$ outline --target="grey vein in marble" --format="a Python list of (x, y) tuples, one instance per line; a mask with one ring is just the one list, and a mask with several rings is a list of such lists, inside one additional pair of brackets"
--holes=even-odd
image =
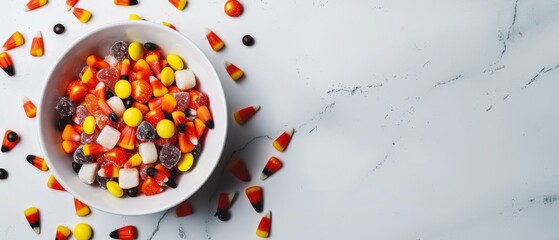
[(161, 221), (162, 221), (165, 216), (169, 213), (171, 209), (167, 209), (169, 210), (166, 210), (162, 216), (161, 216), (157, 222), (156, 228), (153, 231), (151, 235), (148, 239), (148, 240), (152, 240), (153, 238), (160, 229), (159, 229)]

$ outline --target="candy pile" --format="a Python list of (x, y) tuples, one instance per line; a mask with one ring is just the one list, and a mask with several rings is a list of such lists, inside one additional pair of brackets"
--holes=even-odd
[(201, 142), (206, 129), (214, 127), (212, 116), (208, 107), (209, 100), (207, 95), (196, 88), (196, 77), (193, 71), (187, 67), (180, 56), (173, 54), (163, 56), (158, 46), (149, 42), (142, 45), (138, 42), (128, 43), (121, 41), (115, 43), (110, 50), (110, 55), (102, 59), (94, 54), (86, 58), (87, 65), (83, 68), (78, 79), (70, 82), (67, 87), (67, 96), (62, 97), (57, 101), (56, 109), (61, 117), (57, 124), (62, 133), (62, 147), (65, 152), (73, 155), (73, 168), (78, 174), (80, 180), (88, 184), (96, 182), (117, 198), (126, 195), (136, 197), (140, 192), (147, 196), (160, 193), (167, 187), (176, 188), (175, 176), (177, 172), (187, 172), (192, 166), (194, 161), (200, 156), (202, 147)]

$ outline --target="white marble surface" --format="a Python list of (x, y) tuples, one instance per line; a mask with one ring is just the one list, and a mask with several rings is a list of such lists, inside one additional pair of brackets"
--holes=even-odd
[[(254, 233), (260, 217), (251, 207), (242, 191), (246, 186), (258, 184), (264, 187), (264, 208), (273, 211), (271, 239), (559, 239), (558, 171), (557, 122), (559, 48), (559, 3), (555, 1), (498, 0), (492, 1), (317, 0), (309, 1), (241, 0), (245, 7), (245, 13), (238, 19), (227, 18), (222, 9), (224, 1), (191, 1), (184, 12), (177, 11), (166, 1), (141, 1), (136, 7), (116, 7), (109, 1), (79, 1), (78, 6), (91, 10), (94, 16), (88, 24), (82, 24), (64, 10), (64, 1), (51, 0), (45, 7), (32, 12), (23, 12), (24, 1), (2, 1), (0, 36), (2, 42), (15, 30), (21, 31), (27, 40), (25, 46), (10, 51), (17, 75), (13, 79), (0, 72), (0, 96), (2, 103), (0, 131), (10, 128), (18, 131), (24, 139), (11, 153), (0, 154), (0, 166), (10, 171), (10, 178), (0, 182), (0, 239), (37, 239), (23, 218), (23, 209), (33, 204), (41, 209), (43, 230), (39, 239), (53, 239), (56, 224), (72, 226), (79, 222), (86, 222), (93, 226), (97, 239), (106, 239), (109, 232), (122, 225), (131, 224), (138, 226), (141, 239), (257, 239)], [(232, 121), (222, 163), (209, 182), (192, 199), (195, 215), (176, 219), (171, 211), (136, 217), (116, 216), (94, 210), (85, 218), (75, 217), (71, 195), (46, 188), (48, 173), (39, 172), (25, 161), (26, 154), (39, 154), (36, 119), (26, 119), (18, 100), (23, 94), (37, 103), (45, 75), (65, 46), (81, 35), (103, 24), (126, 19), (129, 13), (136, 13), (152, 22), (169, 21), (202, 48), (221, 76), (230, 110), (257, 103), (263, 107), (243, 128)], [(220, 223), (213, 215), (218, 191), (236, 191), (241, 193), (232, 207), (232, 220)], [(253, 177), (251, 183), (239, 183), (223, 168), (233, 153), (244, 158)], [(271, 146), (271, 139), (289, 126), (297, 130), (287, 152), (278, 154)], [(286, 164), (280, 172), (263, 182), (257, 177), (268, 157), (274, 154)], [(228, 45), (224, 51), (217, 53), (210, 50), (203, 33), (204, 26), (214, 29)], [(35, 30), (42, 30), (46, 46), (44, 58), (33, 58), (27, 53)], [(245, 70), (247, 78), (237, 83), (230, 80), (222, 66), (223, 60), (229, 60)], [(242, 45), (240, 39), (245, 34), (254, 35), (257, 44), (249, 48)], [(52, 26), (59, 21), (67, 26), (67, 32), (59, 36), (51, 32)]]

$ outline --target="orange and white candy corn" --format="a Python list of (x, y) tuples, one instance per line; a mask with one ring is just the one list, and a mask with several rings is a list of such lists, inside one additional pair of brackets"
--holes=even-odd
[(36, 57), (38, 57), (43, 56), (44, 52), (44, 46), (43, 39), (42, 35), (40, 31), (37, 31), (32, 41), (32, 43), (30, 51), (30, 55)]
[(226, 221), (230, 219), (230, 214), (228, 210), (230, 207), (236, 195), (236, 192), (228, 193), (223, 193), (223, 192), (219, 194), (216, 213), (213, 215), (218, 217), (218, 219), (222, 221)]
[(41, 157), (33, 155), (27, 155), (26, 160), (31, 164), (38, 169), (42, 171), (47, 171), (48, 169), (48, 167), (45, 160)]
[(129, 150), (133, 150), (136, 146), (137, 141), (136, 134), (136, 127), (132, 127), (126, 126), (121, 132), (119, 142), (118, 140), (117, 145), (125, 149)]
[(277, 158), (273, 156), (271, 157), (270, 157), (263, 170), (260, 176), (260, 179), (263, 180), (267, 179), (270, 176), (279, 170), (283, 165), (281, 161)]
[(193, 211), (191, 204), (187, 201), (184, 201), (184, 202), (178, 205), (175, 211), (176, 218), (177, 217), (182, 217), (190, 215), (194, 212)]
[(273, 143), (274, 148), (279, 151), (282, 152), (283, 152), (289, 143), (291, 139), (295, 129), (291, 128), (282, 133), (279, 137), (277, 137)]
[(217, 52), (218, 51), (220, 51), (225, 45), (223, 41), (219, 38), (217, 34), (216, 34), (211, 30), (207, 28), (205, 29), (206, 35), (206, 37), (212, 49)]
[(72, 12), (75, 17), (81, 22), (83, 23), (87, 23), (90, 19), (92, 15), (90, 11), (81, 8), (77, 8), (75, 7)]
[(213, 118), (207, 106), (200, 106), (196, 111), (197, 117), (204, 122), (204, 123), (209, 129), (213, 129), (214, 127), (214, 123)]
[(252, 105), (238, 110), (233, 113), (234, 118), (237, 123), (241, 125), (245, 123), (247, 121), (260, 109), (260, 105)]
[(2, 51), (5, 51), (10, 50), (19, 46), (23, 45), (25, 41), (22, 35), (19, 31), (16, 31), (9, 37), (3, 45), (2, 47)]
[(2, 52), (1, 54), (0, 52), (0, 68), (10, 76), (14, 76), (15, 75), (15, 71), (10, 57), (6, 52)]
[(163, 96), (168, 93), (168, 89), (162, 84), (160, 80), (153, 76), (150, 76), (149, 80), (152, 87), (153, 94), (155, 97), (159, 97)]
[(35, 207), (31, 207), (24, 210), (24, 215), (27, 221), (30, 225), (33, 230), (34, 230), (36, 234), (40, 234), (41, 230), (40, 225), (40, 215), (39, 210)]
[(72, 8), (73, 7), (75, 6), (78, 1), (79, 0), (66, 0), (66, 4), (65, 9), (66, 11), (70, 11)]
[(2, 143), (1, 148), (1, 152), (7, 152), (14, 148), (17, 143), (18, 143), (20, 139), (19, 135), (15, 132), (11, 130), (7, 130), (5, 133)]
[(22, 98), (23, 106), (25, 113), (28, 118), (33, 118), (36, 116), (37, 110), (37, 109), (34, 103), (26, 97), (24, 95)]
[(244, 76), (244, 72), (239, 68), (233, 64), (225, 60), (224, 65), (226, 69), (226, 70), (230, 76), (235, 82)]
[(71, 141), (67, 140), (64, 140), (62, 143), (62, 147), (65, 153), (69, 154), (73, 154), (74, 152), (81, 144), (80, 142)]
[(97, 68), (99, 69), (106, 68), (110, 67), (110, 64), (109, 64), (101, 58), (95, 55), (91, 55), (86, 58), (86, 64), (91, 67)]
[(245, 164), (241, 159), (237, 158), (231, 161), (228, 165), (228, 169), (230, 173), (238, 179), (242, 181), (246, 182), (250, 181), (250, 176), (247, 168)]
[(257, 236), (262, 238), (266, 238), (269, 236), (271, 228), (271, 211), (267, 211), (263, 216), (260, 221), (257, 229), (256, 234)]
[(137, 154), (132, 155), (127, 161), (124, 165), (124, 168), (132, 168), (140, 166), (142, 163), (142, 159), (140, 154), (136, 153)]
[(187, 0), (169, 0), (169, 1), (173, 6), (179, 10), (183, 10), (185, 8), (187, 4)]
[(81, 136), (75, 129), (71, 124), (69, 124), (65, 126), (63, 131), (62, 134), (62, 139), (65, 140), (73, 141), (78, 142), (81, 140)]
[(70, 237), (71, 233), (71, 230), (67, 227), (62, 225), (58, 225), (56, 231), (55, 240), (66, 240)]
[(89, 207), (87, 205), (76, 198), (74, 198), (74, 202), (75, 210), (77, 216), (82, 217), (89, 215), (91, 211)]
[(263, 199), (262, 188), (259, 186), (252, 186), (245, 189), (245, 192), (249, 201), (256, 212), (262, 212), (263, 208)]
[(51, 189), (62, 191), (66, 191), (62, 186), (56, 179), (53, 175), (50, 175), (50, 176), (47, 183), (47, 187)]
[(30, 0), (26, 5), (24, 9), (26, 11), (30, 11), (38, 8), (43, 6), (47, 4), (48, 0)]

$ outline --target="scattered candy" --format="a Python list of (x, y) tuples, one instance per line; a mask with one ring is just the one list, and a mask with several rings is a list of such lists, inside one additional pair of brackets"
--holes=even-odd
[(136, 239), (137, 235), (137, 231), (135, 226), (129, 225), (128, 225), (120, 228), (111, 232), (109, 235), (111, 238), (116, 239), (125, 240), (129, 240)]
[(262, 238), (266, 238), (269, 236), (271, 228), (271, 211), (267, 211), (263, 216), (260, 221), (257, 229), (256, 234), (257, 236)]
[(93, 235), (93, 231), (90, 225), (89, 225), (85, 223), (78, 223), (74, 228), (73, 234), (76, 239), (77, 240), (87, 240), (91, 239), (92, 235)]
[(118, 141), (120, 137), (120, 132), (116, 129), (110, 126), (105, 126), (101, 131), (97, 139), (97, 143), (101, 145), (107, 149), (111, 149), (114, 148)]
[(87, 23), (90, 19), (92, 15), (90, 11), (80, 8), (73, 7), (73, 12), (72, 12), (75, 17), (81, 22), (83, 23)]
[(46, 0), (30, 0), (26, 5), (24, 9), (26, 11), (30, 11), (38, 8), (43, 6), (47, 4), (48, 1)]
[(19, 31), (16, 31), (6, 40), (2, 47), (2, 52), (7, 51), (17, 47), (23, 45), (25, 41), (22, 35)]
[(217, 216), (219, 220), (224, 221), (225, 221), (229, 220), (231, 216), (228, 210), (230, 207), (235, 197), (236, 193), (232, 192), (233, 193), (220, 193), (218, 197), (217, 209), (215, 214), (213, 216)]
[(30, 55), (36, 57), (38, 57), (43, 56), (44, 52), (44, 46), (43, 39), (42, 35), (40, 31), (37, 31), (33, 38), (30, 51)]
[(31, 208), (27, 208), (24, 212), (24, 215), (31, 227), (35, 232), (36, 234), (40, 234), (41, 230), (40, 225), (40, 214), (39, 210), (35, 207), (29, 207)]
[(246, 182), (250, 181), (250, 176), (245, 164), (241, 159), (237, 158), (231, 161), (228, 165), (228, 169), (230, 173), (238, 179), (242, 181)]
[(71, 233), (71, 230), (67, 227), (62, 225), (58, 225), (56, 231), (55, 240), (66, 240), (70, 237)]
[(157, 150), (153, 142), (146, 142), (142, 143), (138, 146), (139, 150), (139, 154), (141, 155), (142, 161), (144, 164), (148, 164), (156, 162), (158, 156), (157, 154)]
[(197, 117), (204, 122), (204, 123), (209, 129), (213, 129), (214, 128), (214, 124), (212, 116), (207, 106), (200, 106), (197, 110)]
[(145, 20), (139, 16), (140, 15), (134, 14), (130, 14), (128, 18), (130, 20)]
[(66, 4), (65, 9), (66, 11), (70, 11), (72, 8), (73, 7), (75, 6), (78, 1), (79, 0), (66, 0)]
[(177, 217), (182, 217), (190, 215), (194, 212), (193, 211), (191, 204), (189, 203), (191, 202), (185, 201), (178, 205), (175, 211), (176, 218)]
[(113, 181), (108, 181), (106, 184), (107, 189), (113, 196), (118, 197), (122, 197), (124, 193), (123, 189), (121, 188), (117, 182)]
[(79, 171), (78, 176), (81, 181), (87, 184), (91, 184), (95, 181), (99, 167), (98, 163), (94, 162), (95, 163), (83, 163)]
[(277, 137), (273, 143), (274, 148), (279, 151), (282, 152), (283, 152), (289, 143), (291, 139), (295, 129), (291, 128), (282, 133), (281, 135)]
[(26, 97), (24, 95), (22, 98), (23, 106), (25, 113), (28, 118), (33, 118), (36, 116), (37, 110), (37, 109), (33, 102)]
[(175, 72), (174, 74), (175, 80), (177, 87), (181, 90), (187, 90), (193, 88), (196, 84), (196, 79), (194, 73), (191, 69), (186, 69), (184, 70), (180, 70)]
[(2, 179), (2, 180), (7, 178), (9, 174), (8, 174), (7, 170), (3, 169), (5, 168), (0, 168), (0, 179)]
[(206, 35), (206, 37), (212, 49), (217, 52), (218, 51), (220, 51), (225, 45), (223, 41), (219, 38), (217, 34), (216, 34), (211, 30), (207, 28), (205, 29)]
[(276, 172), (283, 166), (282, 162), (278, 159), (276, 157), (272, 156), (273, 157), (270, 157), (263, 170), (262, 171), (260, 178), (261, 180), (265, 180), (266, 179), (270, 176)]
[(250, 35), (244, 35), (242, 39), (242, 43), (246, 46), (250, 46), (254, 45), (255, 41), (253, 37)]
[(251, 186), (245, 190), (245, 192), (249, 200), (249, 201), (256, 212), (262, 212), (263, 208), (263, 203), (262, 190), (260, 186)]
[(1, 152), (7, 152), (14, 148), (17, 143), (18, 143), (20, 139), (18, 134), (15, 132), (11, 130), (7, 130), (5, 133), (2, 143), (1, 150)]
[(241, 125), (243, 124), (251, 118), (260, 108), (260, 106), (258, 105), (252, 105), (239, 110), (235, 111), (233, 115), (236, 122)]
[(50, 175), (48, 180), (47, 183), (47, 187), (52, 189), (62, 191), (66, 191), (62, 186), (56, 179), (54, 176), (55, 175)]
[(6, 52), (2, 52), (1, 54), (0, 52), (0, 68), (10, 76), (14, 76), (15, 75), (15, 71), (10, 57)]
[(173, 6), (179, 10), (183, 10), (185, 8), (187, 4), (187, 0), (169, 0), (169, 1)]
[(27, 155), (26, 160), (31, 164), (38, 169), (42, 171), (47, 171), (48, 169), (48, 167), (44, 159), (40, 157), (33, 155)]
[(60, 24), (56, 24), (53, 28), (54, 33), (59, 35), (60, 34), (64, 33), (65, 29), (64, 25), (63, 25), (59, 23)]
[(176, 30), (176, 27), (172, 24), (168, 22), (164, 21), (162, 21), (162, 25), (166, 26), (174, 30)]
[(224, 6), (224, 10), (227, 15), (231, 17), (236, 17), (240, 16), (243, 11), (243, 7), (241, 3), (236, 0), (227, 0), (227, 1)]
[(138, 3), (138, 1), (136, 0), (114, 0), (114, 4), (120, 6), (128, 6), (137, 5)]
[(176, 188), (177, 186), (176, 182), (171, 178), (162, 173), (158, 170), (155, 168), (151, 167), (149, 168), (148, 168), (146, 172), (148, 176), (153, 178), (157, 181), (159, 182), (163, 182), (166, 185), (172, 188)]
[(226, 70), (230, 76), (235, 82), (244, 76), (244, 72), (236, 66), (231, 63), (225, 60), (224, 65), (226, 69)]
[(75, 210), (77, 216), (82, 217), (89, 215), (91, 211), (89, 207), (87, 205), (76, 198), (74, 198), (74, 202)]

